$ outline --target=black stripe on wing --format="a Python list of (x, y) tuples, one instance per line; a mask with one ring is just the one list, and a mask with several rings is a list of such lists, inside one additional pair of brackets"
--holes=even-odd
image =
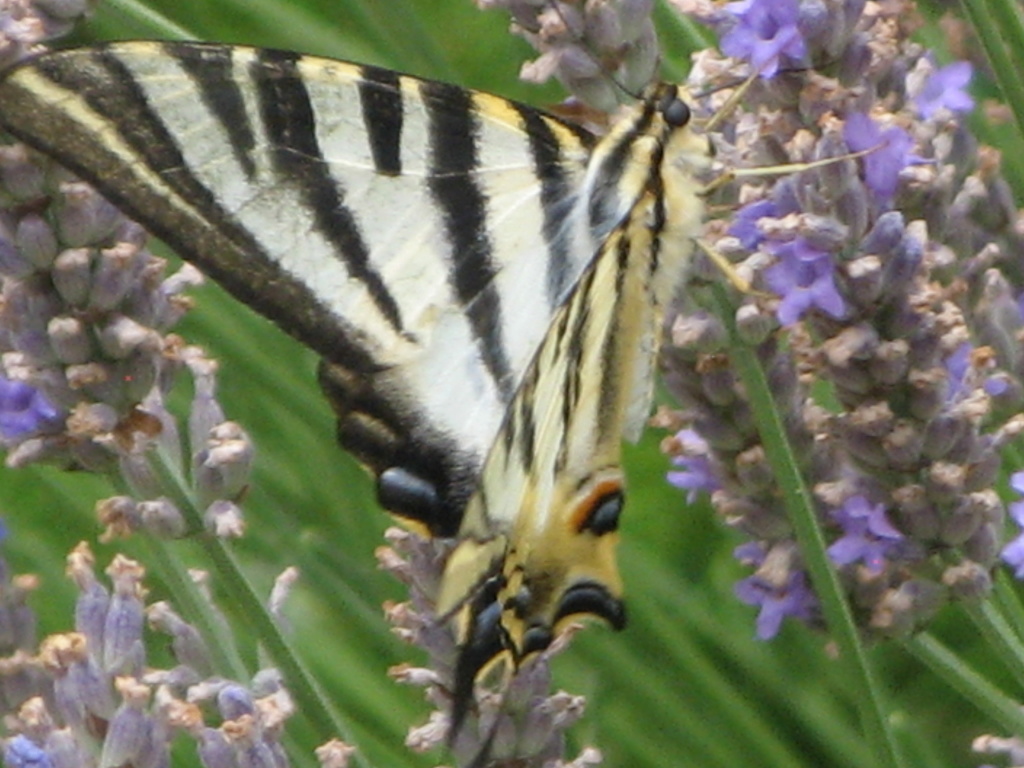
[(361, 73), (363, 78), (358, 87), (362, 109), (364, 125), (376, 171), (384, 175), (397, 176), (402, 173), (401, 144), (404, 110), (398, 74), (393, 71), (371, 66), (362, 66)]
[(250, 74), (256, 86), (261, 115), (271, 148), (272, 160), (283, 184), (297, 185), (305, 202), (312, 212), (317, 230), (332, 244), (351, 275), (363, 283), (380, 312), (397, 333), (404, 331), (400, 309), (380, 275), (370, 263), (370, 254), (351, 210), (346, 206), (344, 188), (331, 175), (322, 154), (316, 135), (316, 119), (306, 86), (295, 67), (302, 54), (287, 51), (261, 50)]
[(616, 142), (605, 151), (594, 174), (597, 179), (591, 191), (591, 196), (588, 202), (588, 213), (591, 227), (596, 238), (602, 240), (610, 234), (613, 228), (620, 224), (620, 218), (617, 214), (621, 207), (619, 181), (627, 170), (634, 143), (638, 137), (644, 135), (650, 127), (656, 112), (654, 104), (647, 102), (643, 105), (641, 113), (632, 120), (629, 128), (618, 136)]
[[(560, 411), (561, 423), (561, 435), (568, 435), (573, 427), (574, 417), (579, 416), (579, 403), (583, 393), (583, 367), (584, 344), (588, 335), (588, 328), (591, 318), (587, 302), (593, 294), (596, 276), (596, 270), (592, 268), (585, 272), (576, 291), (571, 300), (579, 303), (581, 309), (576, 312), (564, 312), (557, 329), (561, 354), (566, 360)], [(563, 470), (568, 457), (569, 442), (563, 438), (559, 445), (554, 469), (559, 472)], [(588, 378), (588, 384), (597, 386), (606, 371), (597, 371), (594, 379)]]
[(429, 121), (430, 171), (428, 181), (430, 192), (441, 211), (453, 262), (450, 279), (458, 299), (470, 322), (482, 359), (504, 400), (510, 400), (513, 393), (514, 378), (504, 340), (501, 302), (495, 282), (496, 271), (492, 258), (493, 250), (487, 227), (487, 200), (474, 177), (479, 165), (477, 148), (478, 130), (471, 93), (454, 85), (425, 81), (419, 86)]
[[(262, 313), (325, 357), (344, 360), (355, 369), (372, 370), (376, 364), (339, 319), (322, 312), (315, 292), (283, 271), (258, 238), (223, 209), (213, 192), (196, 177), (186, 162), (176, 138), (167, 131), (157, 106), (152, 105), (113, 45), (46, 55), (23, 64), (58, 86), (79, 95), (110, 129), (115, 128), (136, 157), (139, 165), (156, 174), (203, 223), (198, 223), (145, 184), (136, 182), (122, 159), (99, 142), (92, 126), (83, 126), (58, 108), (46, 108), (46, 119), (34, 117), (28, 129), (20, 131), (15, 116), (43, 110), (33, 94), (8, 86), (5, 107), (12, 111), (5, 121), (9, 130), (30, 145), (56, 158), (187, 260), (193, 261), (237, 298)], [(222, 71), (218, 57), (224, 46), (174, 43), (162, 45), (164, 52), (181, 62), (192, 59), (186, 70), (198, 82), (206, 79), (204, 67), (211, 62), (216, 71)]]
[[(544, 218), (542, 231), (550, 254), (546, 284), (549, 307), (557, 307), (563, 301), (577, 276), (578, 264), (574, 267), (570, 254), (573, 248), (572, 231), (566, 226), (577, 198), (575, 184), (568, 178), (562, 148), (548, 123), (549, 118), (528, 107), (513, 103), (523, 121), (534, 161), (534, 170), (540, 183), (540, 196)], [(573, 132), (585, 147), (591, 147), (594, 135), (580, 129)]]
[(253, 152), (256, 144), (249, 117), (246, 111), (242, 92), (233, 75), (233, 60), (230, 48), (213, 46), (201, 48), (186, 44), (166, 43), (164, 48), (191, 77), (192, 81), (209, 113), (215, 117), (228, 138), (235, 161), (243, 170), (250, 181), (257, 175)]

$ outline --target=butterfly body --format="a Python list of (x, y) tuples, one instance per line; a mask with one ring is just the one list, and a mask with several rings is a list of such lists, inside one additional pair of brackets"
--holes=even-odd
[(322, 356), (320, 380), (338, 415), (339, 441), (375, 474), (382, 506), (431, 536), (458, 537), (438, 594), (438, 614), (458, 617), (460, 651), (454, 685), (456, 727), (465, 715), (475, 679), (498, 659), (510, 659), (513, 668), (548, 644), (567, 619), (590, 613), (618, 628), (626, 621), (614, 552), (624, 496), (620, 441), (637, 437), (647, 414), (663, 313), (680, 280), (704, 211), (695, 176), (708, 166), (708, 140), (691, 130), (674, 86), (661, 86), (601, 138), (543, 112), (503, 99), (384, 70), (284, 52), (208, 44), (135, 42), (50, 54), (23, 64), (0, 79), (3, 128), (66, 164), (183, 256)]

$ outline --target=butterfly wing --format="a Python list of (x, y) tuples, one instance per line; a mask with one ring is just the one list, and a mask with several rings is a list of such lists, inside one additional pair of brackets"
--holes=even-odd
[(186, 258), (324, 357), (320, 378), (338, 412), (340, 441), (379, 477), (379, 494), (385, 507), (437, 535), (453, 535), (507, 407), (553, 316), (595, 251), (588, 224), (573, 214), (591, 143), (589, 135), (520, 104), (388, 71), (285, 52), (209, 44), (133, 42), (46, 54), (14, 69), (0, 81), (1, 123), (13, 134), (61, 161)]
[(510, 657), (513, 667), (548, 644), (566, 619), (588, 613), (622, 627), (624, 615), (613, 549), (623, 500), (620, 441), (636, 434), (647, 410), (661, 315), (690, 250), (702, 214), (691, 167), (707, 161), (708, 145), (670, 116), (676, 90), (655, 93), (595, 147), (589, 135), (532, 109), (495, 97), (371, 68), (289, 53), (228, 46), (173, 43), (123, 43), (44, 55), (0, 78), (3, 127), (67, 165), (232, 292), (324, 356), (320, 378), (338, 413), (340, 441), (375, 472), (383, 505), (436, 535), (459, 535), (460, 543), (447, 564), (438, 604), (443, 615), (461, 611), (453, 732), (466, 714), (475, 679), (496, 659)]

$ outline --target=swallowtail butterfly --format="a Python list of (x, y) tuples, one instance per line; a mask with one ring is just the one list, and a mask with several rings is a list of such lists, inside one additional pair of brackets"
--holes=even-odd
[(279, 51), (211, 44), (132, 42), (46, 54), (19, 64), (0, 79), (1, 127), (69, 167), (183, 256), (322, 356), (321, 383), (337, 413), (339, 441), (374, 473), (381, 505), (420, 531), (459, 540), (448, 561), (438, 600), (439, 615), (459, 615), (460, 654), (454, 686), (456, 728), (466, 712), (476, 678), (498, 658), (517, 664), (548, 645), (570, 617), (593, 614), (618, 629), (626, 622), (614, 552), (624, 498), (620, 441), (637, 436), (647, 415), (662, 317), (683, 270), (704, 210), (694, 176), (709, 164), (709, 141), (689, 128), (690, 113), (672, 85), (658, 87), (602, 138), (551, 115), (502, 98), (375, 68)]

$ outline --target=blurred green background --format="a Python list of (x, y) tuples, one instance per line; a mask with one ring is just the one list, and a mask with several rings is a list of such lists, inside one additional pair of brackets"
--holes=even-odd
[[(621, 558), (631, 624), (619, 635), (596, 627), (582, 633), (554, 665), (558, 684), (588, 697), (587, 715), (572, 733), (576, 748), (591, 743), (603, 750), (606, 766), (730, 766), (851, 768), (872, 765), (841, 665), (830, 657), (823, 637), (790, 624), (769, 644), (754, 640), (755, 611), (734, 599), (731, 586), (744, 575), (730, 553), (741, 540), (717, 522), (707, 505), (687, 506), (683, 494), (663, 481), (668, 464), (656, 447), (662, 435), (649, 431), (641, 445), (627, 448), (630, 494), (622, 532)], [(220, 398), (228, 413), (253, 435), (258, 453), (251, 494), (245, 506), (250, 531), (235, 548), (258, 590), (265, 595), (281, 568), (297, 564), (303, 576), (287, 608), (297, 646), (328, 696), (345, 715), (357, 746), (374, 766), (430, 766), (445, 761), (443, 753), (415, 756), (403, 747), (405, 731), (429, 712), (419, 689), (401, 688), (384, 675), (388, 666), (422, 657), (390, 635), (380, 603), (405, 597), (401, 585), (377, 570), (373, 554), (390, 519), (374, 507), (371, 483), (333, 441), (334, 421), (314, 382), (315, 357), (211, 284), (194, 293), (198, 307), (176, 330), (220, 360)], [(287, 48), (379, 65), (450, 81), (543, 105), (562, 98), (558, 87), (537, 88), (517, 81), (519, 66), (532, 54), (526, 43), (507, 34), (508, 19), (501, 11), (479, 12), (470, 0), (149, 0), (144, 3), (104, 2), (73, 41), (146, 37), (201, 39)], [(63, 555), (81, 539), (95, 540), (93, 502), (112, 492), (99, 478), (69, 475), (43, 468), (0, 473), (0, 511), (12, 531), (5, 550), (13, 571), (38, 573), (44, 586), (34, 598), (42, 635), (71, 627), (74, 592), (63, 576)], [(994, 727), (895, 645), (874, 650), (898, 731), (915, 765), (960, 766), (981, 762), (969, 752), (971, 738)], [(685, 72), (687, 49), (696, 36), (666, 6), (656, 13), (669, 74)], [(959, 653), (984, 669), (985, 655), (962, 616), (951, 610), (940, 618), (938, 632)], [(312, 736), (299, 715), (291, 724), (293, 765), (311, 764)], [(145, 557), (132, 541), (97, 547), (101, 567), (116, 550)], [(175, 599), (156, 579), (149, 579), (152, 599)], [(200, 568), (199, 555), (186, 542), (173, 547)], [(941, 40), (933, 19), (922, 33), (930, 41)], [(185, 385), (175, 398), (179, 408), (189, 401)], [(196, 759), (183, 747), (181, 765)]]

